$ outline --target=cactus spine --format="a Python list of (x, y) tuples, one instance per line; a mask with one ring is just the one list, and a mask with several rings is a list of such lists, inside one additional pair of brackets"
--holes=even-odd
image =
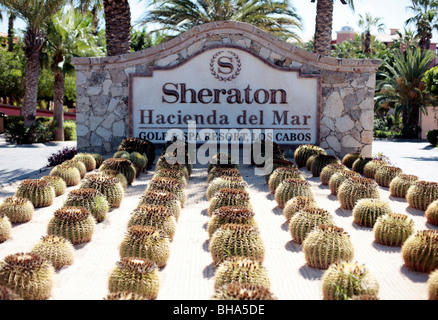
[(182, 183), (183, 183), (184, 187), (188, 186), (187, 185), (187, 180), (184, 175), (184, 174), (179, 171), (170, 169), (159, 169), (161, 170), (157, 170), (154, 175), (153, 178), (162, 178), (160, 177), (172, 178), (176, 179)]
[(240, 178), (242, 178), (242, 174), (241, 173), (238, 169), (234, 168), (221, 168), (215, 167), (217, 168), (213, 168), (208, 174), (207, 181), (208, 184), (218, 177), (225, 176), (230, 176)]
[(216, 291), (211, 300), (277, 300), (276, 296), (268, 289), (262, 286), (245, 283), (230, 283), (232, 284), (227, 284), (217, 290)]
[(9, 239), (11, 235), (12, 225), (8, 217), (2, 213), (0, 213), (0, 243), (4, 242)]
[(428, 273), (438, 268), (438, 230), (420, 230), (413, 234), (403, 243), (401, 251), (403, 259), (407, 268), (414, 271)]
[(35, 179), (27, 179), (22, 181), (16, 190), (15, 197), (19, 197), (29, 199), (35, 208), (47, 207), (53, 204), (55, 197), (55, 191), (51, 184), (45, 180)]
[(379, 217), (374, 225), (373, 230), (375, 242), (388, 246), (393, 246), (397, 247), (401, 246), (405, 242), (407, 238), (411, 236), (415, 231), (414, 221), (412, 219), (408, 219), (408, 215), (394, 213), (390, 213)]
[(169, 192), (175, 194), (180, 202), (181, 206), (183, 207), (187, 198), (187, 195), (185, 189), (184, 184), (179, 181), (179, 180), (172, 178), (153, 178), (149, 184), (147, 188), (147, 190), (152, 191), (164, 191)]
[(67, 160), (62, 163), (65, 165), (70, 165), (78, 169), (79, 170), (81, 179), (84, 177), (87, 172), (86, 167), (84, 163), (78, 160), (76, 160), (70, 159), (72, 160)]
[(108, 286), (110, 293), (119, 293), (123, 292), (135, 294), (151, 300), (156, 299), (158, 295), (160, 284), (159, 275), (156, 264), (149, 260), (139, 258), (127, 257), (128, 258), (123, 258), (118, 262), (109, 275)]
[[(436, 200), (430, 204), (427, 208), (425, 212), (425, 215), (427, 219), (427, 222), (433, 225), (434, 225), (438, 226), (438, 200)], [(0, 211), (1, 213), (1, 208)]]
[(389, 163), (385, 162), (387, 161), (374, 159), (370, 161), (364, 166), (364, 170), (363, 173), (365, 177), (370, 179), (374, 179), (377, 169), (384, 165), (386, 165)]
[(347, 169), (347, 168), (345, 165), (337, 163), (333, 163), (335, 164), (330, 164), (324, 167), (321, 172), (320, 176), (320, 180), (322, 185), (329, 185), (330, 178), (337, 172)]
[(347, 300), (357, 296), (377, 297), (379, 292), (380, 287), (378, 282), (374, 275), (370, 273), (368, 269), (364, 265), (360, 265), (356, 263), (342, 261), (331, 265), (324, 273), (321, 280), (322, 284), (323, 300)]
[(225, 188), (237, 189), (245, 191), (247, 188), (248, 184), (240, 177), (224, 176), (222, 176), (215, 179), (208, 185), (207, 190), (207, 200), (211, 200), (214, 196), (220, 189)]
[(397, 176), (403, 173), (401, 168), (389, 165), (383, 165), (377, 169), (374, 178), (376, 182), (377, 182), (379, 186), (385, 187), (389, 187), (392, 180)]
[(49, 298), (52, 292), (55, 270), (49, 261), (42, 257), (34, 253), (17, 253), (5, 257), (4, 261), (0, 262), (0, 284), (9, 288), (25, 300), (45, 300)]
[(64, 238), (59, 236), (48, 235), (42, 237), (32, 248), (31, 252), (37, 254), (51, 262), (55, 269), (60, 269), (65, 266), (72, 265), (74, 261), (75, 254), (75, 250), (71, 242)]
[(310, 198), (314, 200), (314, 195), (309, 182), (305, 180), (289, 178), (283, 181), (276, 190), (275, 195), (275, 199), (277, 203), (280, 208), (284, 208), (285, 204), (291, 199), (297, 196), (301, 196)]
[(417, 181), (411, 185), (411, 186), (408, 190), (406, 197), (408, 204), (412, 207), (419, 210), (425, 211), (427, 208), (433, 201), (438, 200), (438, 183), (434, 182), (422, 181)]
[(62, 164), (56, 166), (51, 170), (50, 175), (53, 176), (58, 176), (62, 178), (66, 183), (67, 187), (74, 186), (78, 185), (80, 183), (81, 179), (81, 174), (79, 170), (75, 167), (71, 165)]
[(263, 241), (261, 238), (258, 228), (247, 225), (235, 224), (227, 224), (220, 227), (212, 236), (209, 247), (214, 264), (219, 264), (227, 258), (233, 256), (238, 256), (247, 257), (263, 262), (265, 254), (265, 249)]
[(73, 160), (78, 160), (84, 163), (85, 167), (86, 167), (86, 171), (92, 171), (96, 169), (97, 167), (96, 160), (94, 156), (90, 154), (86, 153), (78, 153), (80, 154), (76, 154), (73, 158)]
[(209, 204), (208, 212), (210, 217), (212, 216), (213, 212), (221, 207), (230, 206), (236, 206), (246, 208), (250, 210), (253, 209), (248, 192), (243, 190), (227, 188), (223, 188), (218, 191), (210, 201), (210, 206)]
[(135, 181), (136, 175), (137, 173), (135, 168), (130, 160), (121, 158), (109, 158), (111, 159), (106, 159), (99, 168), (99, 171), (110, 170), (114, 170), (119, 172), (123, 174), (125, 177), (127, 181), (128, 185), (130, 185)]
[(308, 234), (319, 225), (335, 226), (335, 222), (333, 218), (329, 212), (323, 209), (319, 208), (312, 209), (303, 210), (294, 215), (291, 219), (289, 225), (289, 231), (293, 240), (298, 243), (302, 244)]
[(388, 202), (383, 200), (377, 199), (362, 199), (358, 200), (353, 210), (353, 214), (354, 222), (360, 226), (369, 227), (373, 227), (376, 222), (378, 217), (391, 213), (392, 213), (392, 209), (390, 207)]
[(438, 269), (430, 273), (427, 283), (428, 291), (428, 296), (429, 300), (438, 300)]
[(337, 195), (338, 191), (339, 188), (342, 183), (342, 182), (351, 177), (359, 177), (361, 176), (357, 172), (351, 171), (347, 169), (348, 170), (344, 170), (336, 172), (332, 175), (330, 179), (328, 184), (332, 195)]
[(287, 221), (289, 222), (292, 217), (298, 212), (304, 210), (314, 208), (318, 208), (316, 201), (312, 198), (300, 196), (297, 196), (287, 201), (285, 207), (284, 205), (283, 213)]
[(140, 199), (138, 206), (147, 205), (155, 205), (164, 206), (167, 210), (169, 212), (175, 217), (176, 221), (178, 221), (180, 215), (181, 209), (181, 205), (176, 195), (172, 193), (165, 191), (150, 191), (146, 190)]
[(271, 285), (268, 273), (266, 269), (259, 261), (245, 257), (234, 256), (223, 261), (218, 267), (215, 273), (214, 280), (214, 288), (217, 290), (226, 284), (235, 283), (249, 283), (255, 285), (259, 285), (269, 289)]
[(10, 222), (14, 224), (23, 223), (27, 222), (31, 220), (34, 214), (34, 207), (30, 200), (26, 198), (16, 197), (8, 197), (0, 206), (0, 214), (4, 214), (9, 218)]
[(91, 241), (94, 231), (96, 222), (94, 218), (88, 210), (82, 207), (64, 207), (55, 211), (54, 215), (48, 224), (47, 230), (47, 234), (50, 235), (63, 237), (70, 241), (74, 245)]
[(110, 206), (110, 207), (115, 208), (120, 207), (121, 203), (124, 198), (124, 190), (122, 185), (118, 179), (113, 177), (105, 176), (101, 174), (97, 173), (89, 173), (84, 179), (81, 184), (80, 189), (96, 189), (104, 195)]
[(160, 230), (152, 226), (147, 226), (135, 225), (128, 228), (128, 230), (120, 246), (119, 250), (121, 258), (128, 257), (135, 257), (149, 260), (157, 264), (158, 267), (163, 267), (165, 266), (170, 255), (170, 241)]
[(64, 194), (66, 191), (67, 186), (65, 182), (61, 177), (57, 176), (53, 176), (48, 175), (50, 176), (43, 176), (41, 179), (46, 181), (54, 188), (55, 192), (55, 196), (59, 196)]
[(377, 184), (374, 180), (366, 178), (358, 177), (351, 177), (343, 181), (338, 190), (338, 199), (341, 205), (341, 208), (348, 210), (352, 210), (356, 204), (358, 200), (366, 198), (375, 199), (380, 199), (380, 195)]
[(351, 261), (354, 256), (354, 250), (353, 245), (349, 236), (342, 228), (331, 226), (320, 225), (307, 235), (302, 245), (306, 261), (310, 267), (320, 269), (327, 269), (331, 264), (342, 261)]

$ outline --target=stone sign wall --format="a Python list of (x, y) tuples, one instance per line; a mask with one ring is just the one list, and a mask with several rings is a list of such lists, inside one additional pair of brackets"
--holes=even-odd
[[(324, 148), (330, 154), (342, 156), (349, 152), (360, 152), (366, 156), (370, 156), (372, 152), (373, 124), (374, 115), (373, 104), (376, 71), (380, 64), (380, 60), (349, 60), (324, 57), (302, 50), (250, 25), (236, 22), (216, 22), (197, 27), (161, 45), (142, 51), (114, 57), (94, 58), (75, 58), (73, 62), (76, 68), (77, 86), (77, 125), (78, 149), (84, 152), (113, 153), (123, 139), (133, 134), (134, 116), (129, 112), (133, 102), (132, 90), (132, 79), (140, 75), (152, 75), (154, 70), (175, 68), (194, 57), (218, 47), (229, 48), (251, 54), (274, 68), (288, 70), (294, 70), (302, 76), (318, 79), (318, 109), (317, 118), (309, 130), (316, 130), (318, 138), (314, 142)], [(143, 94), (162, 96), (162, 92), (151, 92), (151, 88), (145, 87)]]

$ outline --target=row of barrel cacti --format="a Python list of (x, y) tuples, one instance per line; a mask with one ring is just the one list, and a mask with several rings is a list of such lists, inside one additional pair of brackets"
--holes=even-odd
[(188, 181), (192, 172), (192, 166), (189, 161), (185, 163), (173, 162), (170, 157), (175, 154), (167, 154), (166, 145), (157, 161), (154, 174), (142, 195), (136, 208), (132, 213), (128, 222), (126, 234), (119, 247), (120, 260), (110, 274), (108, 284), (109, 293), (105, 300), (151, 300), (157, 298), (160, 287), (160, 279), (159, 268), (164, 268), (170, 256), (170, 244), (173, 239), (182, 208), (187, 198), (186, 189)]
[(312, 172), (312, 176), (319, 176), (326, 166), (338, 164), (339, 160), (333, 156), (328, 156), (321, 148), (309, 145), (297, 149), (294, 159), (296, 164), (291, 161), (283, 159), (280, 166), (276, 166), (274, 161), (274, 170), (266, 176), (270, 192), (274, 194), (278, 207), (282, 209), (292, 240), (302, 246), (303, 251), (307, 265), (313, 268), (325, 270), (321, 279), (322, 283), (322, 295), (324, 300), (336, 300), (368, 297), (366, 298), (377, 299), (379, 291), (379, 285), (376, 279), (368, 269), (363, 265), (353, 262), (354, 254), (354, 247), (349, 235), (341, 228), (336, 225), (334, 218), (330, 212), (318, 206), (310, 184), (305, 178), (299, 167), (306, 167)]
[[(52, 169), (49, 175), (39, 179), (29, 179), (22, 181), (18, 187), (14, 196), (7, 198), (1, 206), (0, 213), (15, 223), (21, 223), (29, 221), (30, 214), (18, 213), (23, 211), (24, 206), (31, 210), (52, 205), (55, 196), (59, 196), (66, 193), (68, 187), (79, 185), (79, 188), (69, 192), (61, 208), (55, 211), (47, 226), (47, 235), (43, 236), (28, 253), (18, 253), (9, 255), (0, 264), (0, 284), (4, 299), (44, 300), (50, 297), (54, 280), (55, 270), (73, 264), (75, 256), (74, 245), (89, 242), (93, 236), (96, 224), (105, 220), (110, 209), (119, 207), (124, 196), (124, 192), (128, 184), (123, 183), (130, 177), (120, 170), (115, 169), (111, 172), (101, 169), (104, 162), (102, 155), (81, 153)], [(94, 174), (93, 171), (98, 168), (99, 172)]]
[(275, 300), (276, 298), (270, 289), (271, 285), (269, 276), (263, 264), (265, 256), (265, 246), (259, 230), (248, 190), (248, 184), (243, 178), (238, 165), (229, 154), (220, 152), (211, 157), (208, 169), (206, 196), (209, 202), (208, 212), (209, 218), (207, 229), (209, 237), (209, 250), (216, 269), (214, 277), (214, 293), (211, 299), (218, 300)]
[[(402, 256), (405, 264), (410, 270), (429, 273), (438, 267), (438, 232), (434, 230), (425, 230), (415, 231), (414, 221), (406, 215), (392, 212), (388, 202), (380, 199), (378, 186), (389, 187), (391, 195), (397, 197), (406, 197), (410, 206), (419, 209), (429, 207), (431, 212), (435, 207), (436, 197), (435, 193), (436, 183), (431, 182), (419, 181), (417, 177), (403, 174), (401, 169), (390, 165), (388, 160), (383, 157), (379, 159), (364, 158), (358, 153), (346, 154), (342, 160), (324, 166), (319, 175), (321, 183), (329, 186), (332, 195), (337, 195), (341, 208), (352, 211), (354, 222), (359, 225), (372, 228), (376, 242), (387, 246), (402, 246)], [(300, 153), (300, 149), (309, 149), (324, 154), (324, 150), (316, 146), (302, 146), (296, 150), (295, 154)], [(429, 284), (429, 297), (438, 295), (430, 293), (438, 289)], [(418, 201), (409, 200), (412, 194), (417, 194)], [(302, 160), (303, 155), (298, 155), (294, 158)], [(314, 161), (309, 156), (307, 163)]]

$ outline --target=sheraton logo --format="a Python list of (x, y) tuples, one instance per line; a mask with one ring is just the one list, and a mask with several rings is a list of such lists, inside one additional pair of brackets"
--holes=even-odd
[(226, 82), (231, 81), (237, 78), (241, 71), (242, 66), (241, 61), (239, 57), (235, 52), (230, 50), (224, 51), (221, 50), (213, 55), (210, 61), (210, 72), (217, 80)]

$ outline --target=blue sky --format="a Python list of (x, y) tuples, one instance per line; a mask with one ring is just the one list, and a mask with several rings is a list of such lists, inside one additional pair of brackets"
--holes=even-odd
[[(410, 12), (405, 9), (410, 5), (411, 0), (355, 0), (355, 9), (354, 13), (348, 6), (341, 4), (340, 0), (335, 0), (333, 28), (333, 37), (337, 36), (335, 32), (340, 30), (342, 26), (347, 25), (359, 30), (357, 23), (359, 19), (359, 14), (364, 14), (369, 11), (373, 17), (381, 17), (387, 28), (385, 33), (389, 33), (389, 28), (396, 28), (403, 29), (405, 20), (411, 16)], [(314, 27), (316, 11), (316, 3), (313, 3), (309, 0), (291, 0), (292, 4), (296, 7), (297, 11), (301, 16), (303, 20), (303, 31), (297, 32), (304, 42), (312, 38), (314, 31)], [(146, 10), (146, 1), (134, 0), (130, 0), (132, 16), (133, 26)], [(7, 19), (0, 23), (0, 32), (7, 32)], [(20, 29), (24, 29), (26, 25), (21, 21), (16, 23), (16, 28)], [(438, 32), (434, 32), (433, 42), (438, 41)]]

